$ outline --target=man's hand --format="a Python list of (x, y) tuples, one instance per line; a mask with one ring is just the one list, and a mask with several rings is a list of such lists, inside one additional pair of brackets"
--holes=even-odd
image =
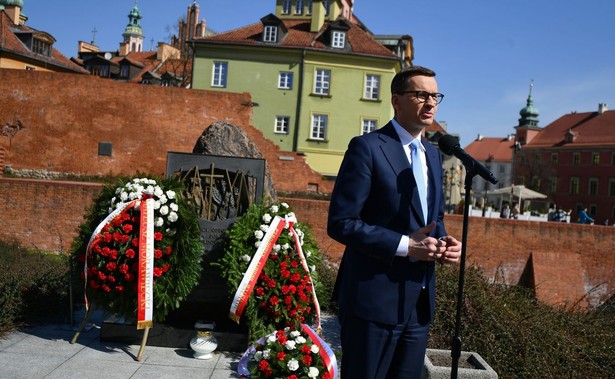
[(458, 263), (461, 256), (462, 243), (453, 237), (451, 236), (445, 236), (440, 238), (440, 241), (443, 241), (445, 243), (446, 249), (442, 255), (439, 260), (442, 263), (446, 263), (451, 264)]
[(427, 235), (436, 227), (436, 222), (433, 222), (411, 234), (408, 249), (408, 256), (417, 260), (430, 261), (435, 261), (441, 258), (446, 250), (446, 242), (429, 236)]

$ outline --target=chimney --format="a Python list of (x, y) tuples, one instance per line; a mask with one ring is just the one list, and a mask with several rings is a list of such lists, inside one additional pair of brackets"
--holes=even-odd
[(310, 32), (315, 33), (319, 32), (323, 25), (324, 25), (325, 19), (326, 10), (324, 4), (322, 0), (313, 0), (310, 30)]
[(483, 140), (483, 136), (482, 134), (478, 134), (476, 140), (477, 141), (481, 141)]
[(599, 114), (603, 114), (604, 112), (608, 111), (608, 108), (606, 103), (599, 103), (598, 108), (598, 112)]
[(15, 25), (19, 25), (21, 16), (20, 14), (21, 12), (21, 7), (20, 7), (16, 5), (6, 5), (5, 4), (4, 9), (5, 12)]

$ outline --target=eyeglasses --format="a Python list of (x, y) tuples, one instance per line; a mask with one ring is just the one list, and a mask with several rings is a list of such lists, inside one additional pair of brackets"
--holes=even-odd
[(426, 91), (405, 91), (398, 93), (401, 95), (408, 93), (414, 93), (415, 97), (420, 103), (424, 103), (431, 97), (435, 102), (436, 104), (440, 104), (443, 99), (444, 95), (441, 93), (435, 92), (437, 93), (430, 93)]

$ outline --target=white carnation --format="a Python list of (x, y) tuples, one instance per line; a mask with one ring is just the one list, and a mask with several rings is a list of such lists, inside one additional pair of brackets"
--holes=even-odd
[(161, 205), (161, 204), (157, 199), (154, 203), (154, 209), (156, 210), (160, 209)]
[(306, 339), (302, 336), (298, 336), (294, 341), (298, 344), (304, 344), (306, 341)]
[(311, 367), (309, 368), (308, 377), (313, 378), (317, 378), (319, 374), (319, 370), (315, 367)]
[(301, 333), (300, 332), (295, 330), (296, 331), (292, 331), (290, 334), (290, 337), (293, 338), (295, 338), (301, 335)]
[(318, 354), (319, 352), (319, 348), (316, 344), (312, 345), (310, 349), (313, 354)]
[(128, 193), (127, 193), (123, 191), (120, 194), (120, 198), (122, 202), (126, 202), (127, 201), (129, 197)]
[(174, 191), (170, 190), (168, 190), (167, 192), (166, 190), (166, 195), (168, 199), (175, 199), (176, 197), (176, 193)]
[(288, 340), (285, 345), (286, 349), (290, 350), (294, 350), (296, 347), (296, 342), (292, 340)]
[(279, 252), (281, 248), (279, 244), (275, 244), (273, 247), (273, 252), (277, 253), (278, 252)]
[(296, 371), (299, 367), (299, 362), (295, 359), (294, 358), (290, 360), (289, 361), (287, 364), (288, 369), (291, 371)]
[(285, 243), (285, 244), (281, 246), (282, 250), (286, 250), (290, 249), (290, 245), (287, 243)]
[(271, 215), (270, 215), (266, 213), (262, 217), (263, 222), (267, 223), (268, 224), (270, 223), (272, 219)]
[(164, 192), (163, 191), (159, 186), (155, 186), (154, 191), (155, 192), (153, 192), (155, 196), (159, 197), (163, 196)]
[(254, 245), (257, 249), (260, 245), (261, 243), (260, 239), (258, 242), (257, 240), (254, 244)]
[(242, 259), (244, 262), (248, 262), (252, 259), (251, 258), (249, 255), (245, 254), (241, 257), (241, 261)]
[(269, 225), (263, 224), (259, 226), (260, 230), (266, 233), (268, 231), (269, 227)]
[(169, 222), (174, 222), (178, 220), (178, 214), (175, 212), (170, 212), (167, 218)]
[(169, 214), (169, 210), (168, 206), (165, 205), (160, 208), (160, 214), (163, 216), (167, 216), (165, 215)]
[(264, 237), (264, 233), (261, 230), (257, 230), (254, 232), (254, 236), (258, 239), (256, 240), (260, 240)]
[(159, 195), (159, 200), (162, 204), (166, 204), (168, 201), (167, 197), (164, 195), (160, 196)]
[(169, 206), (171, 210), (177, 212), (179, 208), (177, 203), (170, 203)]
[(279, 207), (276, 205), (274, 205), (270, 208), (271, 212), (276, 213), (279, 211)]
[(281, 202), (282, 207), (287, 208), (289, 208), (289, 205), (287, 203), (283, 202), (282, 204)]
[(164, 222), (163, 218), (161, 217), (157, 217), (155, 220), (155, 225), (156, 227), (160, 227), (163, 226)]
[(263, 352), (261, 351), (257, 351), (254, 355), (254, 360), (258, 362), (262, 360), (263, 358)]

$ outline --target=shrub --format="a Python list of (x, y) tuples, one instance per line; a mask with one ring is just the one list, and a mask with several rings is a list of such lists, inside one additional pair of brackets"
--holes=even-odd
[(30, 251), (12, 242), (0, 242), (0, 296), (0, 335), (19, 325), (41, 322), (50, 322), (65, 321), (70, 317), (69, 300), (68, 256), (35, 251)]

